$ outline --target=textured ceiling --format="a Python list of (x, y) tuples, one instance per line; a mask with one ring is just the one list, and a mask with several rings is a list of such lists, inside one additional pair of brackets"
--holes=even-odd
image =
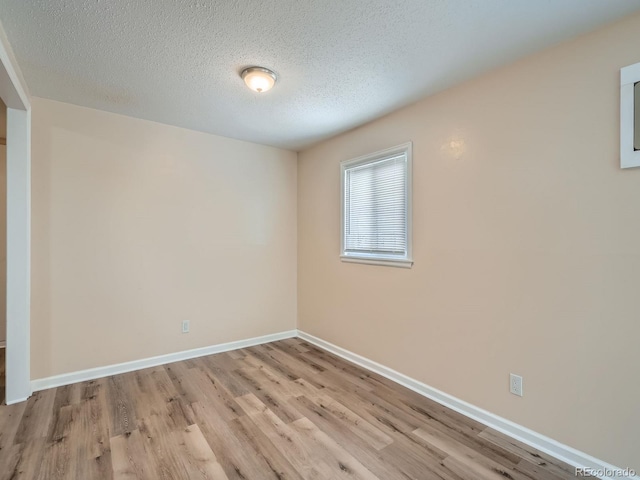
[[(288, 148), (295, 150), (354, 127), (411, 102), (527, 54), (572, 37), (640, 9), (640, 0), (191, 0), (0, 0), (0, 17), (32, 95), (34, 95), (240, 139)], [(238, 73), (249, 65), (261, 65), (275, 70), (280, 77), (275, 89), (261, 95), (246, 89)]]

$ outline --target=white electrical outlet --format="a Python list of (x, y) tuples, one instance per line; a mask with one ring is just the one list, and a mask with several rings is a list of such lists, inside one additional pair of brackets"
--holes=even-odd
[(523, 379), (520, 375), (510, 374), (510, 392), (515, 395), (523, 397)]
[(190, 324), (189, 320), (184, 320), (182, 323), (182, 333), (189, 333)]

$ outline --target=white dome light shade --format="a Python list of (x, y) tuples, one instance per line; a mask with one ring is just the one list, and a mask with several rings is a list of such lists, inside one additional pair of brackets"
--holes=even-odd
[(242, 71), (241, 75), (246, 85), (251, 89), (259, 93), (265, 92), (271, 89), (274, 85), (276, 81), (276, 74), (271, 70), (261, 67), (249, 67)]

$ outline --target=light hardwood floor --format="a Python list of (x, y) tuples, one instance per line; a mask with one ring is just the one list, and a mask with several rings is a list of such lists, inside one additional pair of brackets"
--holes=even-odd
[(0, 407), (0, 479), (154, 479), (378, 479), (383, 480), (432, 479), (556, 480), (574, 478), (573, 468), (429, 400), (386, 379), (366, 371), (298, 339), (292, 339), (39, 392), (21, 404)]

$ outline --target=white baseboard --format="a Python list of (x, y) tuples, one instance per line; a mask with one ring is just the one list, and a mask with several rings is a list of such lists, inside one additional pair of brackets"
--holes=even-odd
[[(298, 337), (327, 351), (391, 380), (447, 407), (554, 457), (568, 464), (578, 468), (589, 468), (595, 471), (611, 472), (622, 471), (621, 469), (529, 429), (450, 395), (369, 359), (302, 331), (298, 330)], [(602, 480), (625, 479), (640, 480), (640, 476), (610, 476), (602, 475)]]
[(32, 380), (31, 385), (33, 392), (62, 386), (128, 372), (194, 358), (248, 347), (290, 338), (296, 337), (298, 331), (293, 330), (210, 346), (179, 352), (152, 357), (118, 364), (95, 368)]
[(19, 398), (10, 400), (5, 402), (7, 406), (8, 405), (12, 405), (23, 402), (28, 400), (29, 397), (24, 397), (26, 398)]
[[(392, 369), (314, 336), (299, 330), (292, 330), (274, 334), (163, 355), (107, 366), (94, 368), (35, 380), (31, 382), (33, 392), (156, 366), (276, 341), (289, 338), (298, 337), (351, 362), (391, 380), (466, 416), (578, 468), (588, 468), (598, 471), (618, 471), (622, 469), (552, 439), (436, 389)], [(605, 476), (602, 480), (615, 480), (623, 478), (635, 480), (640, 480), (640, 476)]]

